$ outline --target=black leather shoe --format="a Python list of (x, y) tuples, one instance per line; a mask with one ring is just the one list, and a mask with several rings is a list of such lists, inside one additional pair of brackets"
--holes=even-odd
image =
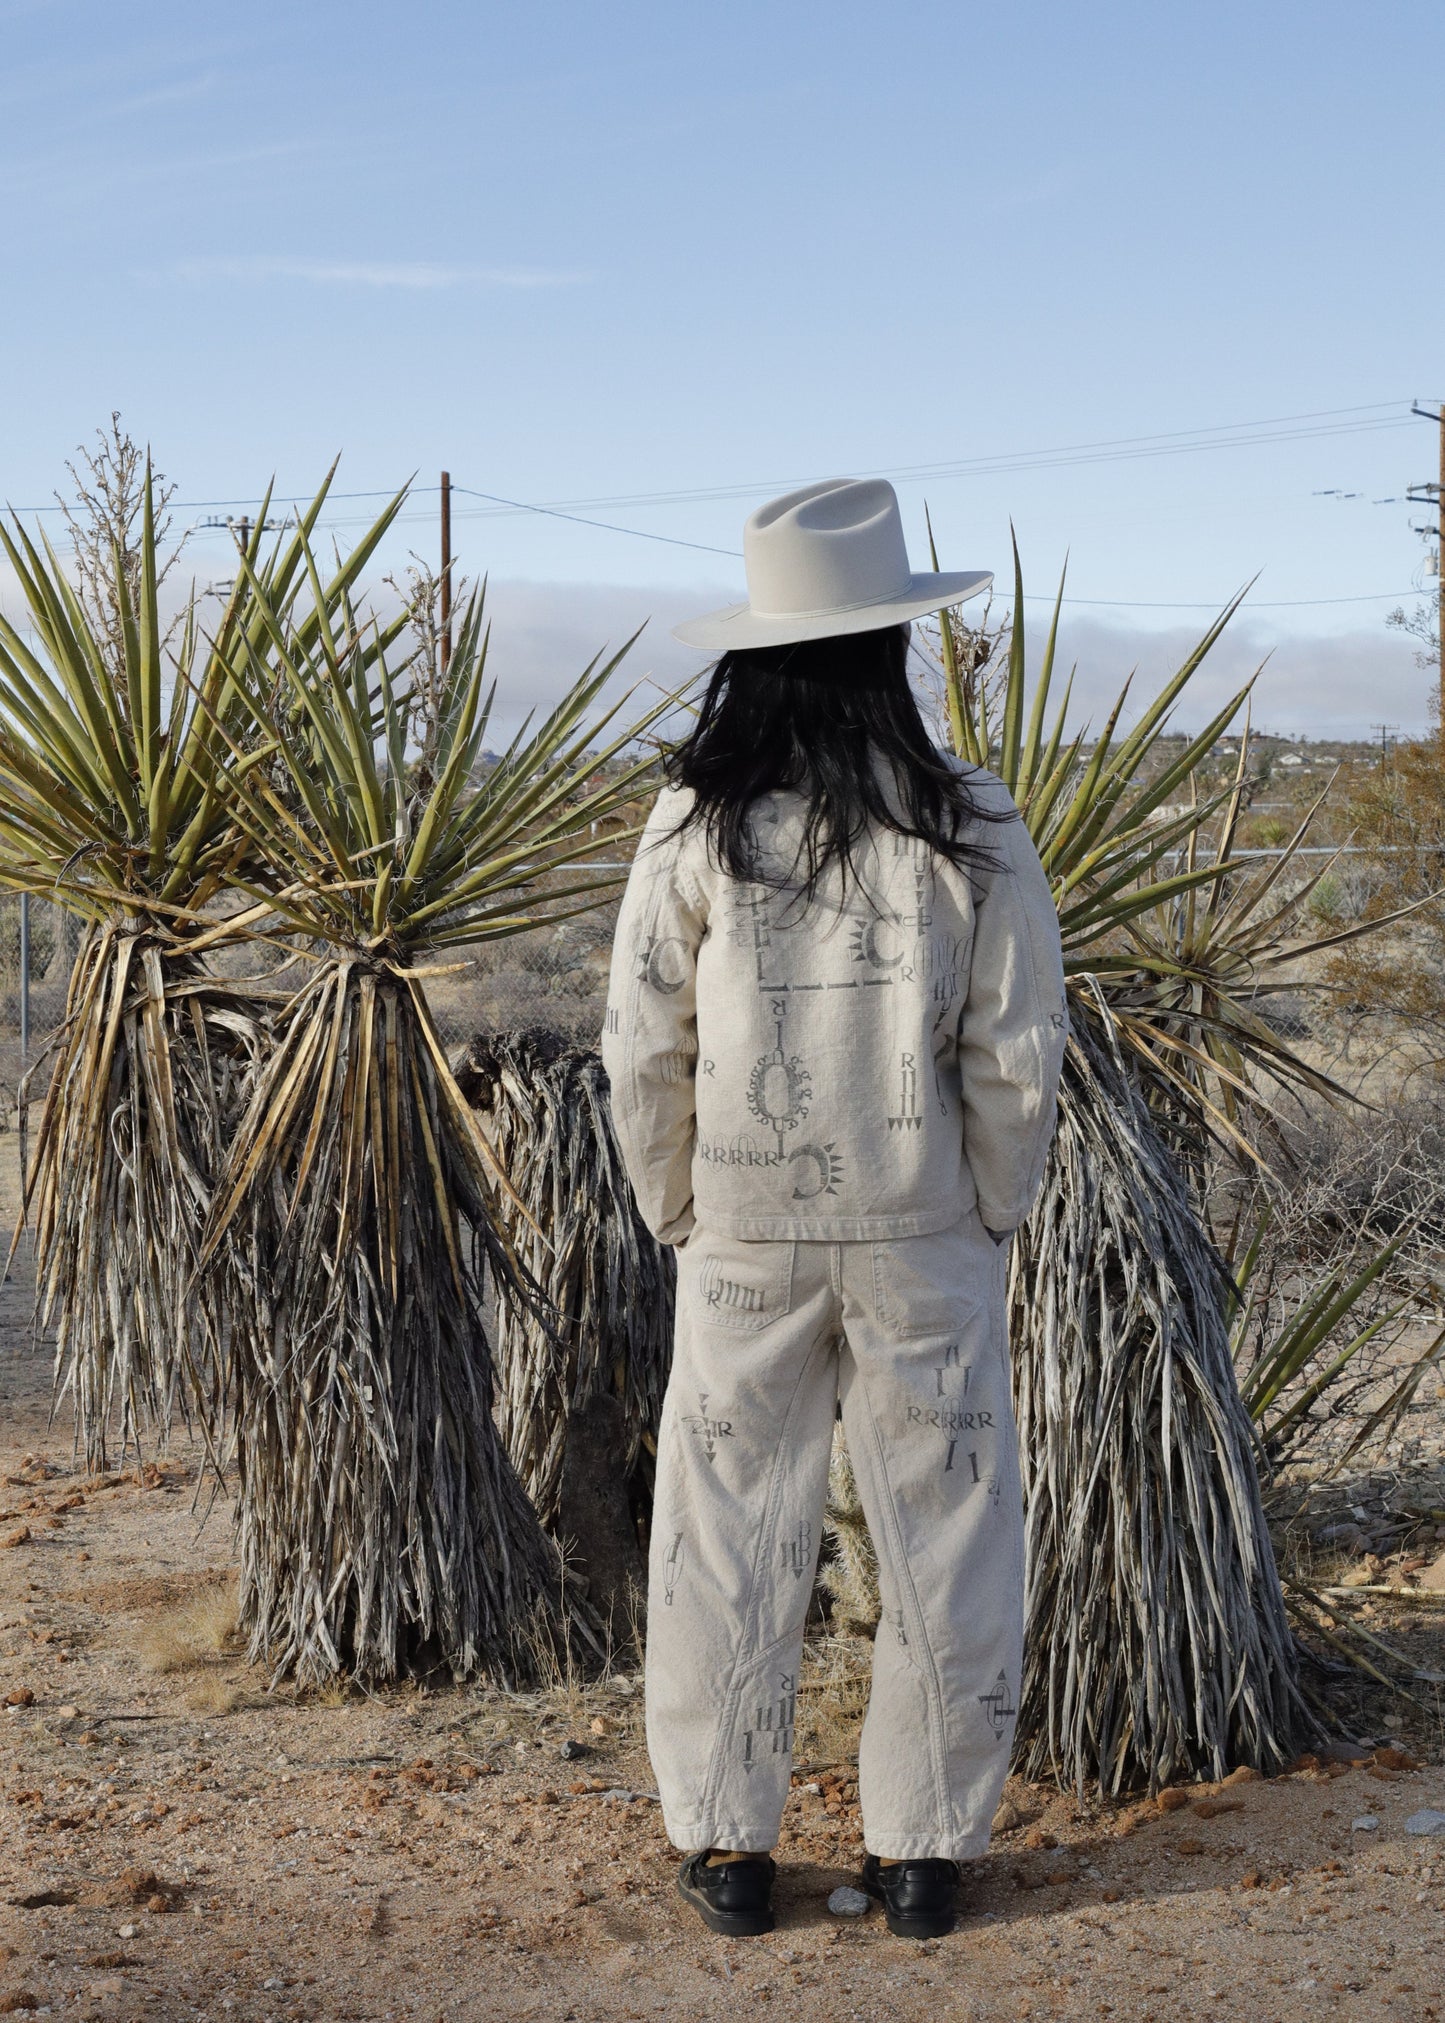
[(777, 1867), (771, 1858), (744, 1859), (708, 1865), (708, 1850), (688, 1856), (678, 1874), (678, 1890), (697, 1910), (710, 1929), (726, 1936), (751, 1937), (771, 1932), (776, 1924), (770, 1898)]
[(868, 1894), (883, 1903), (888, 1929), (896, 1935), (916, 1939), (935, 1938), (953, 1930), (961, 1872), (957, 1862), (940, 1858), (905, 1859), (885, 1866), (876, 1855), (865, 1855), (861, 1885)]

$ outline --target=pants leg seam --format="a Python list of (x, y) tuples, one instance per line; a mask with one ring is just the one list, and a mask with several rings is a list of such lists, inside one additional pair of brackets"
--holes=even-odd
[(892, 1486), (887, 1473), (882, 1442), (860, 1360), (854, 1356), (854, 1374), (861, 1393), (878, 1481), (895, 1577), (904, 1603), (910, 1608), (914, 1629), (925, 1663), (916, 1665), (924, 1684), (928, 1707), (929, 1729), (940, 1830), (946, 1837), (954, 1834), (954, 1809), (948, 1771), (942, 1688), (921, 1605), (903, 1541)]
[(710, 1818), (721, 1778), (725, 1746), (731, 1741), (741, 1694), (741, 1681), (747, 1669), (755, 1660), (789, 1639), (780, 1637), (758, 1651), (753, 1650), (761, 1601), (761, 1572), (771, 1555), (787, 1454), (787, 1437), (818, 1353), (831, 1344), (831, 1327), (819, 1336), (803, 1361), (778, 1435), (769, 1489), (748, 1586), (747, 1601), (727, 1685), (722, 1698), (717, 1729), (702, 1794), (702, 1818)]

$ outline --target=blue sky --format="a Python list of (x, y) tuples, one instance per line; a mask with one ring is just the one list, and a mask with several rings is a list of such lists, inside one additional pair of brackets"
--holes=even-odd
[[(341, 450), (340, 490), (366, 492), (449, 466), (459, 486), (553, 505), (687, 547), (457, 499), (461, 559), (496, 582), (500, 661), (520, 687), (643, 615), (665, 622), (736, 592), (742, 515), (776, 489), (821, 475), (1004, 461), (898, 484), (918, 560), (926, 498), (948, 565), (1004, 567), (1012, 516), (1035, 592), (1050, 588), (1069, 549), (1073, 604), (1065, 643), (1104, 689), (1135, 659), (1154, 667), (1244, 579), (1261, 576), (1219, 676), (1270, 650), (1262, 709), (1287, 729), (1424, 721), (1424, 678), (1382, 623), (1391, 598), (1413, 587), (1423, 554), (1407, 506), (1372, 504), (1435, 472), (1434, 436), (1407, 408), (1445, 394), (1441, 266), (1432, 247), (1445, 19), (1433, 0), (1250, 6), (855, 4), (855, 0), (589, 5), (317, 4), (0, 0), (1, 496), (23, 506), (47, 502), (76, 443), (116, 405), (192, 501), (243, 501), (275, 473), (285, 494), (306, 492)], [(1033, 454), (1268, 421), (1275, 440), (1170, 454)], [(192, 551), (201, 576), (226, 566), (214, 535)], [(405, 539), (435, 545), (428, 493)], [(343, 541), (370, 500), (335, 511)], [(657, 640), (651, 660), (669, 672), (686, 663)]]

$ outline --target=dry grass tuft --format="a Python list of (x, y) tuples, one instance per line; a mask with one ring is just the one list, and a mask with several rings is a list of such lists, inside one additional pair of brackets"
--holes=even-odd
[(859, 1735), (870, 1689), (873, 1645), (865, 1636), (810, 1636), (805, 1643), (798, 1687), (795, 1757), (800, 1764), (856, 1763)]
[(237, 1711), (243, 1703), (243, 1695), (234, 1682), (215, 1674), (202, 1676), (189, 1687), (186, 1694), (186, 1705), (194, 1711), (208, 1715), (223, 1716)]
[(210, 1588), (149, 1624), (139, 1640), (139, 1656), (147, 1669), (161, 1674), (199, 1668), (224, 1653), (238, 1631), (238, 1602), (234, 1583), (224, 1587)]

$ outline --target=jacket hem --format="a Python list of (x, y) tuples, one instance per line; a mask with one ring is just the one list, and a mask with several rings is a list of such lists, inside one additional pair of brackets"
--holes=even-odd
[(825, 1242), (882, 1241), (938, 1233), (963, 1221), (972, 1211), (972, 1202), (961, 1196), (935, 1209), (905, 1213), (853, 1216), (809, 1217), (724, 1214), (695, 1201), (693, 1210), (703, 1234), (712, 1233), (744, 1241), (814, 1241)]

